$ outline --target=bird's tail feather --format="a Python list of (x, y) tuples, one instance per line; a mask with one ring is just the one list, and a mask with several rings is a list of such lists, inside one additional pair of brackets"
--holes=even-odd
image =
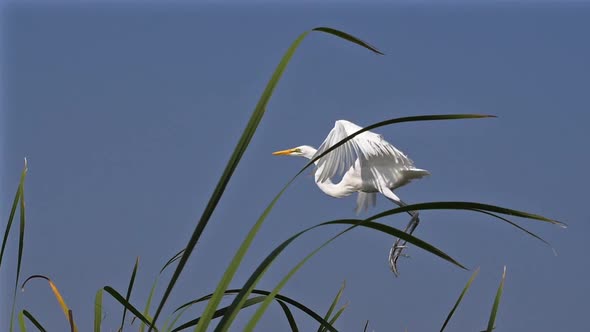
[(411, 169), (407, 170), (403, 170), (402, 172), (410, 179), (418, 179), (431, 174), (429, 171), (422, 169)]

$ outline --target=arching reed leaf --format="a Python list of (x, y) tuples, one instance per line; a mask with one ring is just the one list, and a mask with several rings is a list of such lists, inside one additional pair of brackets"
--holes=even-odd
[[(299, 46), (308, 34), (314, 30), (303, 33), (293, 42), (281, 60), (266, 87), (235, 149), (213, 194), (210, 199), (196, 228), (187, 245), (184, 253), (172, 278), (154, 317), (154, 322), (157, 318), (163, 305), (190, 255), (194, 249), (197, 242), (224, 190), (256, 130), (260, 121), (265, 113), (266, 107), (278, 82), (292, 57)], [(195, 331), (205, 332), (211, 320), (212, 316), (235, 273), (243, 257), (262, 223), (262, 221), (254, 225), (242, 244), (220, 280), (212, 298), (206, 307)], [(372, 51), (375, 49), (354, 36), (328, 28), (320, 28), (314, 31), (328, 33), (343, 38), (348, 41), (356, 41), (356, 43)]]
[[(103, 289), (116, 300), (121, 304), (134, 315), (148, 326), (152, 325), (152, 321), (146, 317), (138, 310), (131, 304), (120, 294), (116, 291), (116, 290), (109, 286), (105, 286)], [(154, 326), (153, 328), (157, 331), (159, 330)]]
[(296, 177), (305, 171), (309, 167), (315, 163), (318, 160), (360, 134), (367, 131), (381, 127), (394, 124), (407, 122), (428, 121), (453, 120), (468, 119), (494, 118), (497, 116), (492, 115), (472, 114), (443, 114), (439, 115), (430, 115), (412, 116), (390, 119), (375, 123), (365, 127), (348, 136), (335, 144), (319, 155), (309, 161), (294, 177)]
[(58, 289), (51, 279), (43, 275), (32, 275), (26, 279), (20, 288), (24, 290), (25, 285), (31, 280), (36, 279), (43, 279), (47, 281), (67, 320), (72, 327), (73, 331), (77, 332), (78, 330), (76, 326), (70, 313), (70, 309), (65, 302), (63, 298)]
[(295, 320), (292, 314), (292, 313), (285, 302), (279, 300), (276, 302), (278, 302), (282, 309), (286, 317), (292, 332), (298, 332), (299, 330)]
[(550, 243), (539, 236), (523, 227), (508, 219), (491, 212), (485, 211), (483, 210), (473, 209), (481, 213), (483, 213), (504, 221), (533, 237), (537, 239), (547, 245), (553, 252), (555, 256), (557, 256), (557, 252), (556, 250)]
[(185, 251), (185, 249), (182, 249), (171, 258), (167, 261), (161, 269), (159, 273), (162, 274), (169, 266), (175, 262), (180, 259)]
[[(251, 140), (266, 110), (266, 106), (272, 95), (289, 62), (299, 45), (311, 31), (306, 31), (299, 36), (291, 45), (281, 60), (274, 72), (255, 108), (245, 129), (242, 134), (206, 207), (198, 223), (185, 248), (185, 250), (156, 310), (153, 321), (156, 322), (164, 305), (187, 262), (222, 195), (232, 175)], [(217, 293), (205, 310), (203, 318), (199, 327), (201, 331), (205, 331), (213, 313), (219, 302), (215, 303), (222, 295), (233, 275), (229, 270), (222, 278)], [(351, 41), (357, 40), (356, 43), (369, 49), (374, 51), (374, 47), (365, 46), (363, 42), (348, 34), (341, 32), (339, 36), (338, 30), (323, 27), (319, 31), (329, 33)], [(230, 270), (234, 268), (232, 263), (228, 269)]]
[[(434, 115), (416, 116), (397, 118), (379, 122), (364, 128), (349, 136), (339, 142), (312, 160), (290, 179), (286, 184), (273, 199), (263, 212), (248, 234), (246, 239), (254, 236), (260, 226), (272, 209), (278, 200), (295, 179), (301, 174), (317, 160), (324, 156), (354, 137), (365, 131), (377, 128), (383, 126), (398, 123), (417, 121), (455, 120), (460, 119), (475, 119), (496, 117), (491, 115), (465, 114), (444, 114), (442, 115)], [(246, 297), (239, 295), (234, 300), (234, 306), (228, 310), (228, 315), (224, 316), (217, 327), (216, 331), (222, 331), (227, 329), (237, 314), (237, 307), (238, 309), (241, 301), (245, 301)], [(246, 283), (252, 282), (252, 287), (257, 281), (256, 276)], [(265, 266), (264, 269), (253, 273), (264, 273)], [(245, 287), (243, 292), (247, 292), (251, 289)], [(284, 243), (286, 247), (289, 243)], [(243, 249), (241, 247), (239, 251)]]
[[(277, 294), (275, 297), (277, 301), (281, 301), (291, 305), (305, 313), (312, 318), (321, 324), (328, 326), (329, 329), (335, 331), (327, 321), (325, 320), (318, 314), (303, 304), (293, 299), (281, 294)], [(192, 305), (200, 302), (205, 301), (211, 298), (213, 294), (209, 294), (202, 297), (188, 302), (175, 309), (174, 313), (188, 308)], [(264, 295), (268, 295), (271, 293), (268, 291), (258, 289), (254, 289), (249, 293), (254, 294)], [(239, 294), (243, 289), (230, 289), (225, 291), (225, 296), (235, 294)]]
[(469, 210), (479, 212), (485, 211), (498, 213), (520, 217), (545, 222), (559, 226), (563, 228), (568, 227), (565, 223), (555, 220), (547, 218), (543, 216), (526, 212), (487, 204), (472, 202), (448, 201), (442, 201), (438, 202), (432, 202), (413, 204), (398, 208), (387, 210), (368, 219), (375, 220), (393, 214), (398, 213), (400, 210), (404, 212), (415, 210)]
[(467, 283), (460, 294), (460, 295), (453, 307), (446, 318), (441, 328), (440, 332), (443, 332), (454, 313), (458, 307), (467, 291), (470, 287), (473, 281), (479, 272), (479, 268), (477, 268), (471, 276)]
[(46, 330), (27, 310), (23, 310), (22, 309), (21, 314), (25, 317), (41, 332), (46, 332)]
[(380, 55), (385, 55), (383, 53), (373, 46), (363, 41), (358, 38), (347, 33), (342, 31), (327, 27), (318, 27), (311, 30), (314, 31), (319, 31), (334, 35), (341, 38), (358, 45), (368, 49)]
[[(199, 317), (183, 324), (176, 328), (171, 331), (172, 332), (176, 332), (199, 324), (197, 323), (203, 318)], [(257, 304), (261, 302), (265, 299), (265, 296), (256, 296), (258, 297), (251, 298), (246, 301), (245, 302), (243, 308), (244, 308)], [(221, 316), (224, 314), (228, 307), (223, 307), (223, 308), (216, 310), (213, 315), (213, 319)]]
[[(484, 210), (513, 215), (521, 217), (543, 221), (562, 226), (566, 224), (541, 216), (511, 209), (504, 208), (486, 204), (466, 202), (432, 202), (409, 205), (404, 207), (400, 207), (380, 213), (369, 218), (366, 221), (375, 219), (394, 214), (413, 210), (442, 209), (461, 209), (482, 212), (479, 210)], [(234, 300), (232, 304), (235, 308), (239, 308), (240, 302), (248, 293), (249, 289), (253, 288), (268, 266), (287, 245), (303, 233), (298, 233), (275, 249), (252, 275), (243, 288), (243, 294), (239, 294)], [(219, 323), (217, 331), (225, 331), (238, 312), (232, 307)], [(257, 313), (251, 320), (251, 325), (248, 326), (248, 330), (252, 330), (268, 306), (268, 298), (258, 309)], [(459, 266), (463, 267), (457, 262), (440, 251), (427, 247), (422, 247), (424, 249)], [(325, 243), (305, 258), (300, 264), (303, 263), (335, 238), (335, 237)], [(408, 235), (396, 229), (399, 234), (391, 233), (395, 236), (404, 239)], [(345, 220), (345, 222), (352, 223), (359, 223), (359, 220)], [(407, 241), (411, 243), (416, 240), (413, 236), (411, 240), (407, 237)], [(297, 265), (291, 272), (294, 273), (301, 265)], [(280, 289), (285, 285), (280, 283), (276, 289)], [(285, 283), (290, 277), (291, 273), (285, 277)], [(318, 225), (303, 231), (306, 232), (320, 225)], [(341, 233), (335, 236), (337, 237), (343, 233)], [(268, 297), (272, 300), (272, 295)], [(351, 229), (349, 227), (345, 232)], [(420, 243), (421, 247), (424, 243)]]
[[(289, 272), (279, 283), (265, 300), (259, 307), (246, 326), (244, 331), (253, 331), (256, 325), (266, 310), (276, 294), (281, 290), (295, 273), (312, 257), (329, 244), (342, 235), (357, 227), (368, 227), (394, 236), (402, 239), (442, 258), (462, 268), (466, 268), (445, 253), (433, 246), (417, 238), (402, 231), (389, 226), (372, 222), (368, 219), (364, 220), (352, 220), (338, 220), (325, 222), (309, 228), (300, 233), (296, 234), (297, 237), (310, 230), (321, 226), (336, 224), (347, 224), (352, 225), (334, 236), (325, 242), (309, 254), (303, 259), (293, 268)], [(270, 258), (268, 264), (273, 261), (281, 251), (271, 253), (268, 258)], [(263, 272), (255, 279), (258, 279), (265, 272), (266, 267), (261, 270)], [(396, 213), (401, 213), (401, 210)]]
[(500, 284), (497, 290), (492, 309), (488, 323), (487, 330), (485, 331), (490, 332), (492, 332), (495, 327), (495, 322), (499, 306), (500, 301), (502, 296), (504, 284), (506, 276), (506, 266), (504, 266), (503, 272)]

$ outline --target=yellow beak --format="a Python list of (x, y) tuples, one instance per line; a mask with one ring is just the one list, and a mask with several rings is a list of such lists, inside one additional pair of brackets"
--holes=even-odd
[(295, 149), (291, 148), (293, 149), (288, 149), (274, 152), (271, 154), (276, 155), (289, 155), (294, 152)]

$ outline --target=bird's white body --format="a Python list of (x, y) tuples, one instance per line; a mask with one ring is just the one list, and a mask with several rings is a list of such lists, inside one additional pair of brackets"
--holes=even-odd
[[(323, 192), (330, 196), (338, 198), (349, 196), (354, 193), (358, 193), (356, 208), (357, 213), (375, 205), (377, 193), (381, 193), (387, 198), (399, 206), (406, 205), (392, 191), (414, 180), (430, 174), (428, 171), (414, 167), (412, 160), (378, 134), (369, 131), (365, 131), (357, 135), (329, 153), (315, 161), (316, 169), (314, 174), (316, 183)], [(347, 120), (337, 120), (333, 128), (318, 149), (306, 145), (287, 150), (277, 151), (274, 155), (292, 155), (313, 159), (323, 153), (338, 142), (362, 129), (363, 128)], [(399, 239), (390, 252), (390, 263), (393, 271), (397, 274), (395, 263), (401, 252), (403, 245), (399, 246)], [(413, 231), (419, 221), (417, 212), (410, 212), (412, 219), (406, 230)], [(337, 184), (332, 181), (337, 174), (342, 174), (342, 178)]]
[[(342, 145), (316, 161), (315, 182), (322, 191), (330, 196), (338, 198), (345, 197), (358, 192), (359, 196), (357, 200), (357, 213), (368, 206), (364, 200), (370, 200), (372, 206), (375, 201), (375, 196), (379, 191), (391, 200), (400, 201), (391, 191), (415, 180), (430, 174), (428, 171), (414, 167), (412, 160), (388, 142), (380, 135), (367, 131), (356, 136)], [(347, 120), (337, 120), (333, 128), (318, 149), (305, 145), (292, 149), (275, 152), (275, 154), (300, 156), (309, 159), (313, 159), (343, 139), (362, 129), (363, 128)], [(333, 179), (338, 173), (343, 174), (342, 178), (338, 183), (334, 183)]]

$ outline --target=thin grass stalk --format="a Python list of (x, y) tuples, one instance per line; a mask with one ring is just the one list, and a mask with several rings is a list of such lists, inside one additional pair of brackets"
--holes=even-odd
[(7, 244), (8, 238), (17, 208), (19, 205), (21, 194), (21, 188), (24, 183), (26, 177), (27, 169), (26, 162), (25, 158), (25, 166), (22, 171), (13, 202), (11, 208), (8, 221), (6, 226), (2, 243), (0, 251), (0, 266), (1, 268), (4, 253)]
[(73, 314), (72, 310), (70, 309), (68, 309), (68, 319), (70, 328), (70, 332), (77, 332), (77, 329), (74, 323)]
[[(202, 316), (185, 323), (174, 329), (170, 332), (177, 332), (187, 328), (190, 327), (198, 325), (198, 323), (202, 318)], [(249, 299), (245, 302), (243, 307), (245, 308), (259, 303), (265, 300), (265, 296), (258, 296)], [(222, 316), (228, 308), (227, 306), (226, 306), (215, 311), (213, 318), (216, 318)]]
[[(441, 115), (430, 115), (406, 117), (399, 118), (382, 121), (371, 125), (356, 132), (343, 139), (312, 160), (307, 164), (287, 182), (287, 184), (283, 187), (266, 208), (253, 227), (257, 227), (258, 224), (263, 222), (278, 200), (295, 179), (320, 158), (321, 158), (354, 137), (365, 131), (383, 126), (399, 123), (417, 121), (453, 120), (462, 119), (479, 119), (483, 118), (494, 117), (489, 115), (467, 114), (445, 114)], [(221, 331), (223, 326), (229, 326), (237, 314), (237, 309), (240, 305), (240, 301), (245, 301), (246, 297), (239, 295), (234, 301), (233, 307), (228, 310), (230, 317), (224, 316), (221, 321), (216, 331)], [(264, 273), (264, 269), (260, 271), (256, 271), (253, 273)], [(251, 279), (250, 281), (257, 283), (256, 279)]]
[(290, 327), (292, 332), (297, 332), (300, 330), (299, 329), (292, 313), (285, 302), (279, 300), (276, 302), (278, 302), (282, 309), (285, 315)]
[[(273, 74), (258, 103), (236, 147), (233, 152), (215, 189), (193, 233), (187, 244), (177, 267), (167, 287), (154, 315), (153, 324), (155, 324), (162, 310), (164, 305), (194, 249), (201, 235), (217, 205), (230, 179), (254, 134), (257, 127), (266, 109), (267, 104), (294, 51), (304, 38), (310, 32), (304, 32), (293, 44)], [(201, 326), (208, 324), (215, 308), (208, 308), (206, 316), (201, 322), (207, 321), (207, 324), (202, 324)], [(152, 329), (151, 325), (148, 332)]]
[[(102, 288), (106, 292), (117, 301), (121, 304), (134, 315), (143, 322), (147, 325), (153, 325), (152, 320), (146, 317), (135, 307), (130, 303), (119, 293), (113, 288), (109, 286), (106, 286)], [(155, 327), (152, 327), (157, 331), (159, 330)]]
[[(275, 299), (286, 303), (298, 309), (319, 323), (327, 326), (330, 322), (325, 321), (322, 316), (321, 316), (312, 310), (308, 307), (297, 301), (284, 295), (277, 294)], [(181, 310), (185, 310), (194, 304), (210, 299), (213, 294), (209, 294), (202, 297), (188, 302), (175, 309), (174, 313), (175, 313)], [(249, 293), (253, 294), (264, 295), (268, 295), (271, 293), (268, 291), (258, 289), (254, 289)], [(226, 291), (224, 295), (240, 294), (242, 291), (242, 289), (231, 289)]]
[(12, 332), (14, 328), (14, 316), (16, 308), (16, 300), (22, 261), (22, 255), (24, 247), (25, 219), (24, 185), (28, 169), (27, 158), (24, 159), (24, 164), (16, 195), (14, 200), (2, 245), (2, 251), (0, 254), (0, 261), (3, 254), (8, 236), (14, 218), (17, 202), (19, 207), (20, 220), (19, 235), (18, 249), (17, 264), (17, 268), (15, 280), (9, 326), (9, 331)]
[(25, 322), (25, 318), (23, 313), (21, 310), (18, 315), (18, 320), (20, 331), (21, 332), (25, 332), (27, 331)]
[(102, 303), (103, 291), (104, 290), (100, 289), (96, 292), (94, 306), (94, 332), (100, 332), (101, 330), (102, 318)]
[[(329, 323), (333, 326), (334, 326), (339, 317), (340, 317), (346, 308), (348, 307), (349, 303), (346, 303), (338, 310), (330, 320)], [(326, 329), (324, 327), (322, 331), (326, 331)]]
[(506, 279), (506, 266), (504, 266), (503, 273), (502, 275), (500, 284), (497, 290), (496, 294), (490, 315), (490, 316), (487, 327), (487, 332), (491, 332), (494, 330), (495, 326), (495, 322), (499, 306), (503, 291), (505, 279)]
[[(160, 270), (158, 275), (155, 279), (150, 290), (146, 304), (144, 308), (143, 315), (147, 318), (149, 318), (149, 312), (154, 293), (160, 278), (163, 272), (172, 264), (178, 260), (179, 260), (185, 249), (182, 249), (166, 262)], [(139, 332), (144, 332), (146, 325), (144, 322), (141, 322)]]
[[(345, 282), (343, 282), (342, 285), (333, 300), (324, 318), (327, 322), (332, 314), (332, 313), (339, 301), (345, 287)], [(317, 332), (321, 332), (325, 331), (324, 326), (321, 324), (318, 329)]]
[[(445, 253), (433, 246), (417, 238), (402, 231), (389, 226), (371, 222), (372, 217), (364, 220), (354, 219), (345, 219), (326, 222), (310, 227), (294, 235), (275, 248), (265, 259), (252, 274), (232, 303), (231, 308), (219, 323), (215, 331), (227, 331), (232, 322), (235, 318), (242, 303), (247, 297), (271, 264), (278, 256), (289, 244), (302, 235), (316, 228), (328, 225), (343, 224), (352, 226), (339, 233), (327, 241), (307, 256), (295, 267), (291, 271), (287, 276), (285, 282), (310, 258), (335, 239), (358, 226), (367, 227), (381, 231), (402, 239), (442, 258), (464, 269), (465, 267)], [(277, 287), (264, 302), (262, 312), (266, 309), (280, 288), (284, 287), (284, 284)], [(405, 212), (401, 207), (397, 213)], [(329, 330), (334, 331), (334, 329), (329, 327)]]
[[(547, 218), (542, 216), (511, 209), (504, 208), (485, 204), (466, 202), (433, 202), (410, 205), (393, 209), (373, 216), (364, 221), (360, 221), (349, 220), (324, 223), (324, 224), (335, 223), (342, 223), (357, 224), (351, 228), (358, 226), (362, 226), (368, 220), (372, 220), (397, 213), (423, 209), (462, 209), (480, 212), (479, 210), (489, 210), (541, 221), (554, 223), (560, 226), (564, 226), (564, 224)], [(316, 250), (310, 254), (287, 275), (279, 284), (260, 307), (250, 321), (246, 331), (251, 331), (254, 327), (272, 300), (274, 291), (278, 291), (283, 287), (286, 282), (307, 260), (335, 238), (329, 240)], [(249, 291), (249, 287), (253, 287), (257, 282), (268, 266), (276, 257), (294, 238), (284, 242), (281, 246), (277, 247), (280, 251), (271, 253), (253, 274), (246, 284), (243, 288), (243, 294), (239, 294), (234, 301), (239, 301), (243, 300), (243, 296), (247, 296)], [(434, 247), (420, 240), (410, 236), (407, 241), (435, 254), (437, 253), (431, 249)], [(396, 230), (390, 234), (403, 239), (409, 235), (405, 233), (395, 234), (400, 230)], [(218, 331), (226, 331), (229, 325), (226, 324)], [(446, 259), (461, 267), (463, 266), (451, 259)], [(427, 249), (423, 247), (425, 244), (433, 247)], [(378, 227), (389, 227), (381, 224), (376, 224), (372, 226), (381, 225)], [(423, 242), (419, 244), (412, 242), (417, 240)], [(233, 317), (228, 318), (230, 319), (236, 316), (236, 312), (232, 312)], [(239, 302), (235, 305), (239, 309)], [(297, 237), (302, 234), (298, 234), (293, 237)], [(344, 233), (341, 232), (337, 237)], [(345, 232), (351, 229), (349, 227)], [(442, 259), (444, 256), (439, 255)]]
[(467, 283), (460, 294), (460, 295), (453, 307), (447, 316), (439, 332), (443, 332), (462, 300), (464, 296), (470, 287), (475, 278), (479, 272), (479, 268), (477, 268), (471, 276)]
[[(134, 266), (127, 290), (126, 298), (125, 298), (127, 302), (130, 302), (130, 299), (134, 283), (136, 277), (137, 269), (138, 269), (139, 257), (137, 257)], [(124, 307), (122, 317), (120, 329), (120, 331), (123, 331), (127, 309), (128, 308)]]
[[(270, 304), (276, 295), (286, 284), (290, 279), (307, 261), (324, 248), (342, 235), (359, 226), (370, 227), (379, 230), (383, 230), (387, 229), (393, 235), (403, 239), (410, 243), (422, 247), (425, 243), (430, 248), (432, 248), (432, 252), (436, 252), (442, 257), (452, 262), (461, 267), (465, 268), (449, 256), (445, 254), (441, 251), (423, 241), (392, 227), (385, 225), (376, 226), (367, 219), (363, 220), (340, 220), (328, 222), (317, 225), (320, 226), (335, 224), (350, 224), (352, 225), (329, 239), (320, 246), (310, 253), (294, 267), (289, 272), (279, 283), (267, 297), (263, 303), (258, 308), (244, 329), (247, 332), (253, 331), (255, 327)], [(327, 326), (325, 327), (331, 331), (336, 331), (332, 326)], [(222, 331), (226, 331), (228, 326), (226, 325)], [(311, 228), (306, 231), (313, 229)]]
[[(254, 225), (239, 248), (227, 269), (223, 275), (211, 299), (205, 309), (198, 324), (195, 328), (195, 332), (205, 332), (220, 302), (224, 292), (231, 281), (240, 262), (251, 242), (262, 224), (262, 220)], [(308, 30), (299, 36), (292, 44), (283, 57), (267, 86), (255, 110), (244, 134), (248, 133), (250, 139), (253, 135), (255, 130), (265, 111), (266, 105), (271, 96), (274, 89), (292, 56), (300, 44), (309, 33)]]
[[(355, 40), (355, 43), (374, 51), (373, 47), (363, 42), (359, 39), (343, 32), (340, 32), (334, 29), (321, 27), (303, 33), (295, 40), (282, 58), (257, 105), (250, 121), (244, 134), (249, 133), (249, 138), (251, 138), (265, 112), (266, 105), (270, 99), (272, 93), (290, 60), (301, 43), (308, 34), (312, 31), (318, 31), (332, 34), (349, 41)], [(213, 296), (206, 307), (200, 320), (195, 329), (196, 332), (205, 332), (212, 319), (214, 313), (222, 298), (224, 293), (236, 272), (244, 256), (261, 226), (266, 216), (272, 207), (265, 209), (264, 217), (259, 218), (243, 241), (222, 277), (215, 291)], [(245, 150), (250, 139), (242, 146), (239, 143), (237, 149), (241, 147)], [(186, 250), (189, 251), (189, 245)]]

